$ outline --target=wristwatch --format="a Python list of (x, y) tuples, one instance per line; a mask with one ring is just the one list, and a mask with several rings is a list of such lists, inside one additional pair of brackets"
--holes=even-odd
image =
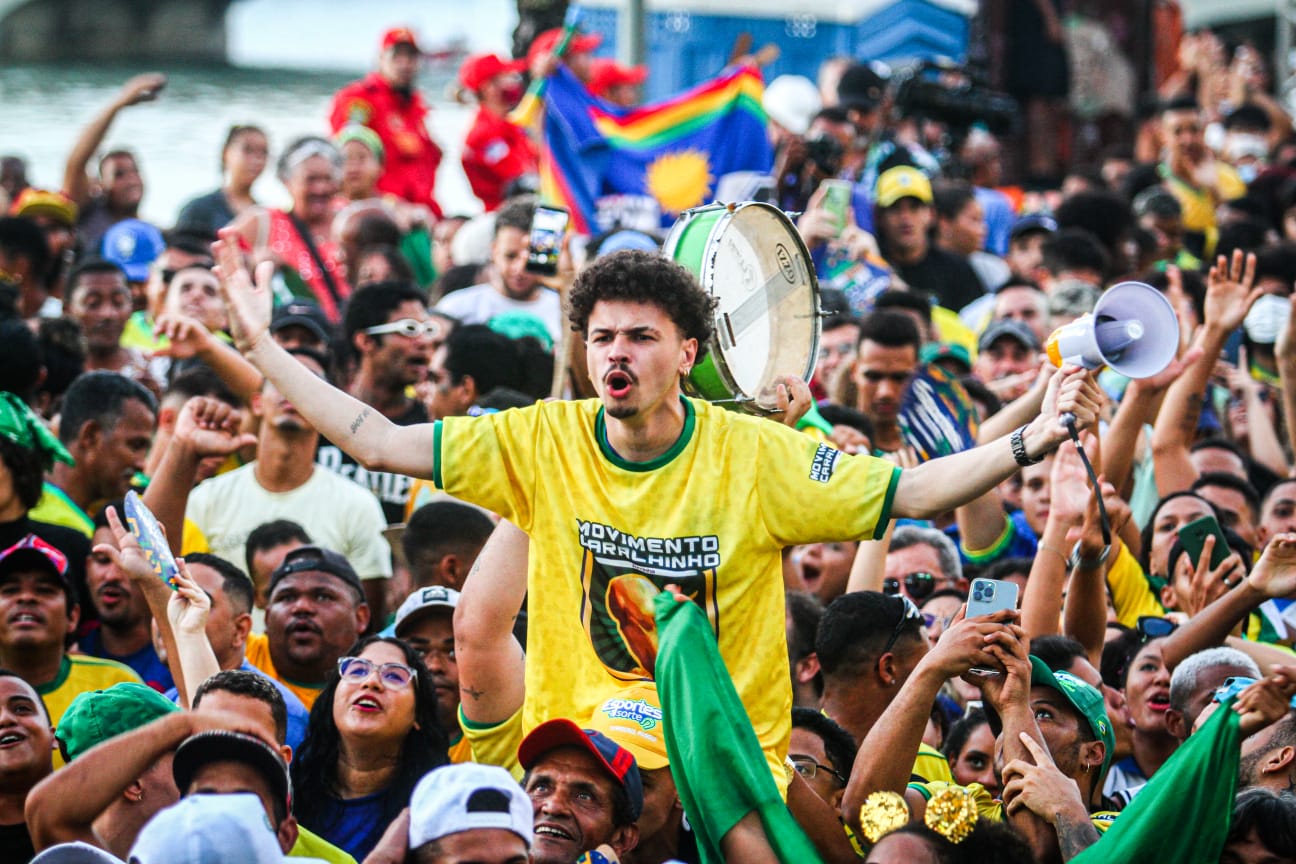
[(1032, 458), (1028, 455), (1024, 441), (1024, 432), (1029, 424), (1025, 424), (1014, 431), (1010, 434), (1010, 444), (1013, 456), (1017, 465), (1025, 467), (1031, 465), (1037, 464), (1044, 459), (1044, 455)]
[(1100, 554), (1095, 558), (1081, 558), (1080, 553), (1081, 545), (1081, 541), (1077, 541), (1068, 560), (1068, 568), (1073, 569), (1080, 567), (1087, 569), (1095, 569), (1103, 565), (1109, 556), (1111, 549), (1110, 545), (1104, 546)]

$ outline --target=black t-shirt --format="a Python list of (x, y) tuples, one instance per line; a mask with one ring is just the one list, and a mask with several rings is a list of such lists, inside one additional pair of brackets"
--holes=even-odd
[(892, 262), (896, 271), (915, 292), (934, 298), (942, 306), (956, 312), (982, 295), (984, 291), (980, 281), (970, 264), (963, 257), (932, 245), (923, 259), (915, 264), (906, 265)]
[(235, 215), (222, 189), (218, 189), (193, 199), (184, 205), (177, 219), (175, 231), (206, 235), (215, 235), (219, 229), (227, 225), (234, 219)]
[(53, 546), (67, 556), (69, 576), (77, 591), (83, 619), (88, 611), (93, 620), (93, 608), (88, 602), (85, 578), (85, 564), (90, 551), (90, 542), (80, 531), (67, 527), (34, 521), (25, 516), (10, 522), (0, 522), (0, 552), (23, 539), (28, 534), (33, 534)]
[(28, 864), (36, 854), (27, 826), (25, 822), (11, 825), (0, 825), (0, 859), (15, 864)]
[[(373, 492), (379, 499), (388, 525), (404, 522), (404, 512), (413, 478), (400, 474), (368, 471), (338, 447), (321, 437), (317, 448), (316, 463), (351, 480)], [(396, 424), (402, 426), (428, 422), (430, 418), (422, 401), (414, 400), (404, 414), (390, 419)]]

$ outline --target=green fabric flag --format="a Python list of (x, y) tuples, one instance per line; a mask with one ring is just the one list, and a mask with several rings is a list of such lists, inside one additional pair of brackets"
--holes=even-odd
[(1154, 775), (1099, 841), (1071, 860), (1071, 864), (1144, 864), (1151, 861), (1172, 861), (1181, 864), (1218, 864), (1229, 829), (1237, 785), (1241, 736), (1239, 715), (1232, 710), (1233, 699), (1228, 700), (1188, 739)]
[(725, 860), (721, 852), (721, 838), (750, 811), (757, 811), (770, 843), (780, 861), (814, 864), (822, 859), (790, 813), (777, 788), (756, 735), (719, 654), (715, 638), (703, 612), (692, 602), (677, 602), (669, 592), (661, 592), (654, 601), (660, 647), (654, 671), (664, 714), (664, 734), (672, 773), (686, 813), (697, 838), (702, 862), (719, 864)]

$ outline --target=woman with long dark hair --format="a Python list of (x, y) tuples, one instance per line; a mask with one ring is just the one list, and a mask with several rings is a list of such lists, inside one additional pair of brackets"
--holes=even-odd
[(359, 860), (365, 858), (410, 799), (414, 786), (424, 774), (448, 762), (446, 738), (437, 720), (437, 701), (432, 679), (419, 656), (401, 639), (376, 636), (359, 640), (339, 662), (338, 669), (313, 705), (304, 744), (291, 765), (295, 794), (293, 810), (300, 823)]

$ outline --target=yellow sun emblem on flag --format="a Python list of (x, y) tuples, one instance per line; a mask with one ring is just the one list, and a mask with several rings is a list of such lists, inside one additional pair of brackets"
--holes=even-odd
[(705, 203), (705, 197), (714, 179), (710, 172), (709, 160), (705, 152), (690, 149), (663, 154), (649, 165), (646, 171), (645, 186), (666, 212), (680, 212)]

